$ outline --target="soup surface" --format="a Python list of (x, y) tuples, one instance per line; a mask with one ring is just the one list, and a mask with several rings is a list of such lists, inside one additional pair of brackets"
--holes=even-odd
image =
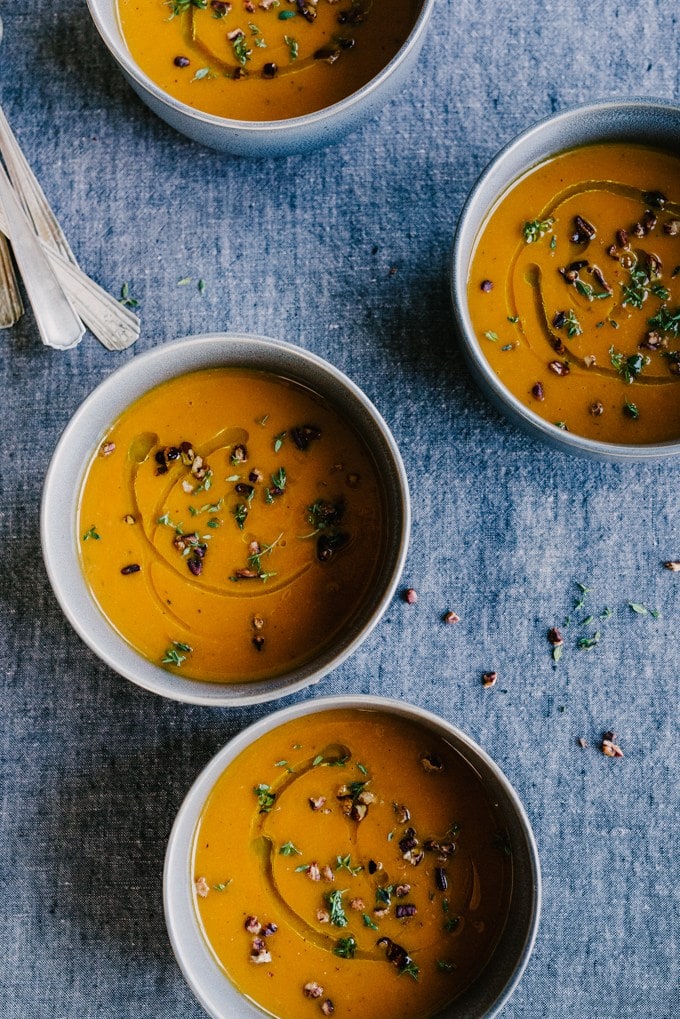
[(486, 966), (505, 924), (511, 890), (512, 862), (502, 821), (474, 770), (448, 743), (425, 727), (380, 711), (348, 709), (328, 710), (287, 723), (256, 741), (228, 766), (211, 793), (198, 824), (194, 844), (193, 877), (200, 923), (216, 958), (240, 991), (279, 1019), (302, 1019), (322, 1014), (359, 1019), (411, 1019), (430, 1016), (461, 993)]
[(282, 120), (307, 114), (337, 103), (370, 81), (386, 66), (408, 37), (420, 8), (418, 0), (255, 0), (165, 0), (118, 0), (121, 26), (131, 54), (141, 69), (167, 93), (195, 109), (219, 116), (246, 121)]
[(481, 231), (471, 265), (468, 289), (469, 308), (482, 352), (505, 386), (535, 413), (558, 426), (590, 438), (621, 444), (639, 444), (680, 439), (680, 157), (631, 144), (615, 143), (571, 150), (532, 169), (502, 196)]
[(326, 401), (299, 385), (265, 373), (236, 369), (210, 369), (176, 378), (146, 393), (116, 420), (89, 464), (81, 495), (78, 526), (83, 570), (95, 599), (112, 626), (147, 659), (193, 678), (211, 681), (246, 681), (279, 674), (315, 656), (350, 622), (370, 589), (383, 553), (382, 493), (372, 459), (355, 432)]

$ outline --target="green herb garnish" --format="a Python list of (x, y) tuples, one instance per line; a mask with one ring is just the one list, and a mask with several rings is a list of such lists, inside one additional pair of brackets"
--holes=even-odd
[(577, 640), (577, 647), (584, 650), (590, 650), (598, 644), (601, 638), (601, 635), (600, 631), (596, 631), (591, 637), (582, 637)]
[(252, 789), (258, 799), (259, 813), (266, 813), (271, 811), (277, 795), (272, 791), (270, 786), (266, 784), (259, 784)]
[(96, 529), (96, 525), (92, 525), (82, 536), (82, 540), (85, 541), (90, 539), (95, 540), (101, 540), (101, 536)]
[(121, 295), (118, 302), (125, 307), (133, 310), (139, 307), (139, 301), (130, 296), (130, 291), (129, 282), (124, 282), (121, 288)]
[(373, 930), (378, 931), (379, 929), (378, 925), (373, 921), (369, 915), (364, 913), (362, 915), (364, 926), (368, 928)]
[(180, 667), (187, 657), (193, 650), (191, 646), (183, 642), (177, 641), (173, 641), (171, 646), (165, 652), (165, 656), (161, 659), (162, 664), (168, 664)]
[(338, 855), (336, 858), (336, 870), (346, 870), (354, 877), (364, 869), (362, 865), (358, 865), (354, 867), (351, 864), (351, 855), (349, 854), (344, 857)]
[(420, 970), (417, 964), (413, 960), (409, 960), (409, 961), (404, 967), (400, 969), (400, 975), (408, 974), (417, 982), (419, 978), (419, 974)]
[(632, 384), (639, 376), (645, 367), (651, 362), (648, 356), (638, 353), (628, 356), (616, 351), (612, 345), (609, 349), (610, 360), (612, 365), (615, 369), (623, 378), (626, 384)]
[(325, 899), (329, 907), (330, 917), (331, 924), (338, 927), (345, 927), (349, 923), (343, 907), (342, 900), (342, 896), (346, 893), (347, 889), (336, 889), (331, 892), (325, 894)]
[(455, 969), (455, 964), (446, 960), (442, 959), (438, 959), (436, 962), (437, 967), (441, 972), (445, 972), (450, 973)]
[(522, 231), (523, 236), (526, 243), (533, 243), (537, 241), (551, 230), (555, 221), (553, 217), (548, 217), (544, 220), (537, 219), (525, 222)]
[(288, 841), (279, 848), (279, 854), (286, 856), (302, 855), (302, 852), (291, 842), (293, 841)]
[(348, 937), (339, 938), (336, 943), (333, 953), (342, 958), (354, 959), (357, 948), (357, 942), (353, 935), (349, 935)]
[(290, 60), (294, 61), (298, 58), (299, 52), (299, 45), (297, 41), (294, 37), (288, 35), (284, 35), (284, 40), (288, 47), (289, 51)]
[(287, 434), (285, 430), (284, 432), (280, 433), (274, 438), (273, 443), (274, 452), (278, 453), (282, 446)]
[(636, 404), (627, 400), (624, 404), (624, 410), (629, 417), (634, 420), (638, 420), (640, 416), (639, 410)]
[(236, 506), (233, 511), (234, 517), (238, 527), (242, 530), (248, 515), (248, 504), (240, 502)]

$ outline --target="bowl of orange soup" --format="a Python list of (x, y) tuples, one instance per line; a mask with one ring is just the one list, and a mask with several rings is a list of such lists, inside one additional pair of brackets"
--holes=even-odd
[(240, 156), (269, 157), (307, 151), (336, 141), (371, 118), (398, 90), (416, 62), (435, 0), (167, 0), (88, 0), (90, 13), (101, 36), (134, 90), (155, 113), (177, 130), (204, 145)]
[(535, 125), (506, 146), (483, 173), (462, 211), (453, 248), (451, 274), (453, 307), (458, 332), (472, 375), (492, 401), (517, 424), (559, 448), (597, 459), (632, 461), (680, 455), (680, 105), (659, 100), (602, 101), (566, 111)]
[(538, 854), (528, 819), (507, 778), (479, 746), (449, 722), (403, 702), (361, 695), (318, 699), (277, 712), (241, 732), (209, 763), (189, 792), (172, 828), (165, 861), (164, 898), (166, 921), (176, 958), (199, 1001), (213, 1019), (268, 1015), (283, 1019), (335, 1015), (366, 1019), (474, 1019), (496, 1015), (511, 996), (531, 954), (539, 920), (541, 888)]
[(159, 347), (133, 359), (105, 380), (78, 409), (59, 441), (45, 481), (41, 517), (43, 551), (52, 587), (67, 617), (84, 641), (117, 672), (147, 689), (178, 700), (215, 705), (234, 705), (269, 700), (316, 682), (348, 656), (372, 631), (393, 595), (406, 555), (410, 525), (409, 493), (401, 457), (385, 422), (364, 394), (347, 377), (320, 358), (296, 346), (261, 337), (206, 334)]

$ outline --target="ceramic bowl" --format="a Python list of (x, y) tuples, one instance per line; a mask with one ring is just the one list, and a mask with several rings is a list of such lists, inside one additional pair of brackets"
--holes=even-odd
[(345, 695), (300, 703), (265, 717), (236, 736), (215, 756), (191, 787), (175, 820), (167, 848), (164, 872), (164, 904), (166, 923), (174, 952), (185, 978), (208, 1015), (216, 1019), (244, 1019), (265, 1014), (241, 995), (216, 961), (202, 933), (196, 910), (193, 874), (193, 842), (204, 804), (220, 775), (243, 750), (266, 733), (291, 720), (329, 710), (353, 708), (385, 712), (416, 723), (442, 737), (457, 750), (479, 776), (490, 795), (508, 832), (513, 864), (513, 884), (508, 918), (496, 949), (482, 974), (456, 1001), (431, 1019), (479, 1019), (497, 1016), (510, 997), (527, 965), (537, 934), (541, 902), (541, 881), (538, 854), (530, 823), (514, 789), (492, 759), (462, 731), (428, 711), (400, 701), (371, 696)]
[(488, 215), (502, 194), (531, 168), (551, 157), (580, 146), (603, 142), (626, 141), (680, 153), (680, 105), (663, 100), (637, 98), (626, 100), (606, 100), (570, 109), (541, 121), (518, 136), (502, 149), (484, 171), (471, 192), (461, 214), (453, 243), (450, 271), (452, 305), (459, 339), (473, 378), (500, 411), (534, 437), (539, 437), (554, 447), (591, 459), (630, 462), (680, 455), (680, 435), (677, 441), (635, 446), (621, 445), (593, 440), (562, 430), (534, 413), (506, 389), (485, 358), (474, 330), (468, 308), (467, 289), (469, 269), (478, 235)]
[[(131, 360), (101, 383), (77, 410), (59, 440), (45, 480), (41, 513), (41, 541), (48, 575), (57, 598), (72, 626), (90, 648), (115, 671), (146, 689), (179, 701), (218, 706), (234, 706), (271, 700), (299, 690), (318, 681), (351, 654), (376, 626), (394, 593), (405, 560), (410, 529), (410, 507), (408, 485), (401, 457), (388, 427), (371, 402), (352, 381), (327, 362), (304, 349), (264, 337), (214, 334), (196, 336), (158, 347)], [(299, 382), (329, 401), (359, 433), (373, 458), (382, 484), (387, 515), (385, 548), (375, 585), (352, 619), (334, 641), (310, 662), (271, 679), (222, 684), (193, 680), (168, 671), (142, 657), (109, 624), (90, 593), (80, 565), (77, 526), (79, 496), (87, 467), (112, 422), (137, 398), (164, 381), (199, 369), (226, 366), (263, 370)]]
[(435, 0), (422, 0), (419, 14), (407, 39), (393, 58), (371, 81), (343, 100), (319, 111), (303, 116), (277, 121), (253, 122), (223, 118), (198, 111), (166, 94), (141, 70), (132, 58), (122, 34), (118, 17), (116, 0), (87, 0), (91, 16), (101, 36), (132, 88), (154, 113), (178, 131), (201, 144), (236, 156), (253, 157), (277, 157), (310, 151), (336, 142), (377, 114), (383, 105), (398, 92), (415, 63), (422, 47)]

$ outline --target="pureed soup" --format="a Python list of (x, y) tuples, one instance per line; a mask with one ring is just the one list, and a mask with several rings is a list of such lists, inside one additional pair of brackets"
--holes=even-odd
[(532, 169), (503, 195), (480, 232), (470, 270), (468, 289), (469, 308), (481, 350), (504, 385), (530, 409), (556, 426), (589, 438), (624, 444), (643, 444), (680, 439), (680, 157), (624, 142), (588, 146), (564, 153)]
[(433, 1015), (457, 997), (484, 970), (503, 930), (511, 894), (512, 862), (506, 830), (477, 773), (442, 737), (421, 725), (379, 710), (325, 710), (293, 720), (261, 737), (228, 766), (215, 785), (201, 814), (194, 840), (192, 877), (200, 924), (215, 957), (240, 991), (278, 1019), (302, 1019), (322, 1014), (357, 1019), (419, 1019)]
[(78, 527), (83, 570), (93, 596), (110, 624), (146, 659), (190, 678), (222, 682), (255, 680), (281, 674), (316, 656), (351, 622), (371, 588), (384, 551), (383, 497), (374, 462), (358, 435), (329, 403), (301, 385), (267, 373), (234, 368), (217, 368), (190, 373), (161, 384), (137, 400), (114, 423), (88, 466), (80, 501)]
[(397, 53), (412, 30), (422, 4), (417, 0), (237, 0), (117, 0), (124, 38), (136, 63), (165, 92), (195, 109), (219, 116), (246, 121), (280, 120), (300, 116), (325, 108), (349, 96), (375, 77)]

